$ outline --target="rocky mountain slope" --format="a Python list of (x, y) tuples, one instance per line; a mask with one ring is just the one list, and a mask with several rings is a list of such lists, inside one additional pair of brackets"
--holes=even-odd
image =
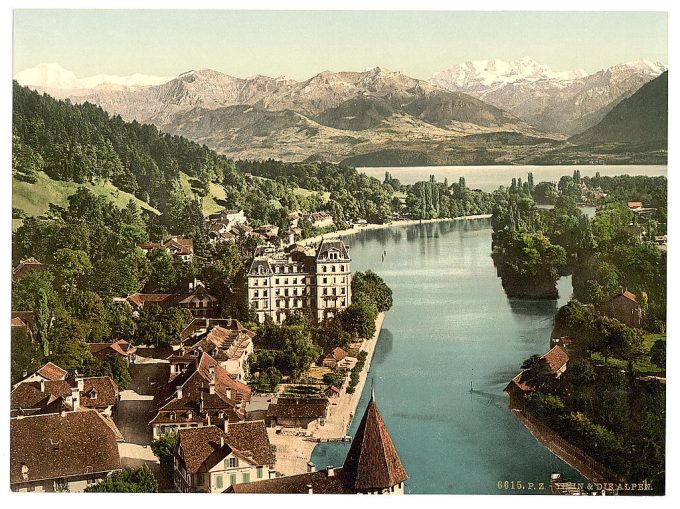
[(587, 144), (622, 143), (631, 144), (648, 144), (658, 146), (666, 146), (668, 134), (668, 71), (643, 86), (635, 93), (615, 106), (598, 124), (584, 132), (569, 139), (571, 143), (582, 145)]
[(448, 90), (467, 93), (508, 112), (547, 132), (558, 132), (571, 135), (581, 132), (598, 123), (614, 106), (667, 69), (664, 64), (642, 60), (614, 66), (589, 75), (581, 69), (563, 72), (557, 72), (526, 57), (512, 62), (496, 60), (468, 62), (434, 74), (430, 82)]

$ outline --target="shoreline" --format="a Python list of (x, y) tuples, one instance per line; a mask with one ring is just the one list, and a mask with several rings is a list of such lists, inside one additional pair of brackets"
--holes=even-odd
[(492, 218), (492, 214), (478, 214), (480, 215), (462, 216), (451, 218), (417, 219), (399, 220), (381, 224), (371, 223), (364, 226), (353, 226), (350, 228), (335, 231), (300, 240), (298, 243), (302, 245), (312, 244), (318, 242), (325, 237), (335, 238), (351, 235), (365, 231), (389, 228), (441, 222), (454, 221), (484, 219)]
[(316, 439), (327, 440), (340, 440), (346, 436), (355, 415), (368, 375), (378, 339), (382, 329), (385, 313), (383, 312), (378, 314), (375, 321), (376, 331), (372, 339), (363, 339), (360, 350), (368, 352), (365, 363), (359, 375), (359, 381), (353, 394), (348, 394), (346, 390), (349, 383), (349, 375), (342, 387), (342, 393), (337, 402), (332, 402), (330, 406), (329, 415), (326, 419), (324, 426), (317, 427), (306, 436), (286, 434), (276, 434), (275, 429), (269, 427), (268, 432), (270, 441), (276, 448), (276, 457), (275, 470), (286, 476), (306, 473), (309, 462), (314, 449), (319, 443)]

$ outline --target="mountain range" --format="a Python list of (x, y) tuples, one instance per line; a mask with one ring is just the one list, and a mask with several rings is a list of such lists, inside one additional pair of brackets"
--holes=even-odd
[(538, 129), (572, 135), (579, 133), (598, 123), (614, 106), (667, 69), (663, 63), (640, 60), (618, 65), (590, 74), (581, 69), (555, 73), (548, 66), (539, 64), (530, 58), (526, 57), (509, 63), (499, 60), (473, 61), (457, 65), (445, 71), (435, 73), (431, 82), (451, 91), (467, 93), (527, 121)]
[[(459, 164), (515, 162), (552, 149), (571, 136), (595, 126), (618, 104), (666, 69), (663, 65), (640, 60), (590, 74), (580, 69), (557, 73), (527, 57), (513, 62), (496, 60), (467, 62), (435, 74), (429, 82), (378, 67), (361, 72), (322, 72), (303, 82), (284, 77), (255, 76), (239, 79), (210, 69), (189, 71), (172, 79), (150, 76), (80, 78), (54, 64), (45, 64), (15, 75), (18, 82), (55, 97), (97, 104), (110, 113), (120, 115), (123, 119), (155, 124), (163, 131), (184, 136), (235, 158), (299, 160), (312, 159), (359, 161), (368, 158), (373, 164), (387, 153), (397, 160), (420, 160), (422, 153), (438, 161), (455, 159)], [(436, 157), (438, 151), (449, 155)]]

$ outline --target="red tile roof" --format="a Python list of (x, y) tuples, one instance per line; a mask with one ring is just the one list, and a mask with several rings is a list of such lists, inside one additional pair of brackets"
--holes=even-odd
[(111, 343), (89, 343), (88, 346), (93, 355), (101, 357), (117, 354), (126, 357), (130, 355), (136, 351), (136, 348), (128, 342), (122, 339)]
[(10, 484), (16, 484), (34, 481), (115, 471), (122, 468), (115, 434), (96, 411), (87, 410), (78, 412), (68, 412), (63, 415), (59, 414), (40, 415), (14, 418), (10, 420)]
[(368, 405), (361, 422), (354, 437), (349, 451), (342, 468), (343, 476), (350, 487), (358, 491), (370, 491), (384, 489), (404, 482), (408, 477), (375, 402), (373, 397)]
[(347, 352), (342, 349), (343, 348), (336, 347), (335, 349), (326, 356), (326, 358), (331, 358), (338, 362), (339, 362), (344, 359), (348, 355)]
[[(44, 391), (41, 390), (41, 382), (37, 381), (20, 383), (11, 392), (11, 410), (15, 412), (26, 410), (42, 409), (59, 397), (70, 403), (73, 388), (78, 387), (73, 379), (62, 380), (48, 380), (44, 382)], [(114, 381), (109, 377), (91, 377), (83, 379), (83, 389), (80, 393), (80, 406), (86, 408), (105, 408), (117, 404), (118, 389)]]
[(51, 362), (47, 362), (47, 363), (37, 370), (36, 373), (44, 378), (48, 380), (64, 380), (68, 373), (63, 369)]
[(556, 345), (548, 352), (542, 358), (545, 359), (550, 367), (551, 371), (555, 373), (565, 366), (569, 359), (568, 355), (560, 346)]
[(274, 457), (264, 422), (260, 420), (229, 424), (227, 433), (217, 426), (208, 426), (190, 429), (183, 429), (178, 431), (178, 441), (176, 447), (176, 453), (184, 460), (187, 470), (191, 473), (196, 473), (204, 466), (208, 470), (232, 452), (237, 456), (254, 465), (273, 465)]
[[(160, 388), (153, 401), (150, 412), (152, 416), (151, 424), (179, 422), (194, 422), (205, 423), (209, 414), (213, 417), (223, 414), (223, 419), (227, 419), (231, 422), (243, 420), (245, 404), (250, 400), (251, 390), (247, 385), (232, 379), (228, 372), (223, 368), (208, 353), (203, 353), (200, 359), (196, 359), (185, 371)], [(213, 378), (211, 368), (214, 374), (214, 394), (210, 394), (210, 383)], [(177, 386), (182, 386), (182, 398), (177, 398)], [(174, 419), (170, 417), (174, 413)], [(216, 424), (220, 421), (215, 419)]]
[(637, 298), (637, 296), (633, 293), (627, 290), (623, 290), (623, 291), (614, 297), (614, 298), (623, 297), (636, 303), (638, 303)]

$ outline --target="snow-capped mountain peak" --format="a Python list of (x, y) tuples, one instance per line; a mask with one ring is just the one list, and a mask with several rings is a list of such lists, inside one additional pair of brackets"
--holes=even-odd
[(623, 66), (629, 67), (644, 73), (648, 73), (653, 75), (657, 75), (661, 74), (667, 70), (667, 66), (660, 62), (653, 62), (642, 58), (637, 60), (625, 63)]
[(447, 70), (435, 73), (431, 81), (434, 84), (450, 89), (474, 89), (496, 85), (508, 84), (523, 81), (530, 81), (551, 80), (560, 81), (576, 79), (587, 76), (586, 72), (582, 69), (560, 72), (555, 72), (548, 66), (537, 62), (530, 57), (526, 56), (510, 62), (497, 59), (469, 61), (465, 63), (456, 65)]
[(79, 79), (72, 71), (65, 69), (57, 63), (41, 63), (34, 67), (17, 73), (14, 77), (21, 85), (33, 87), (70, 90), (104, 88), (136, 88), (162, 84), (173, 78), (147, 75), (138, 73), (127, 76), (100, 74)]

